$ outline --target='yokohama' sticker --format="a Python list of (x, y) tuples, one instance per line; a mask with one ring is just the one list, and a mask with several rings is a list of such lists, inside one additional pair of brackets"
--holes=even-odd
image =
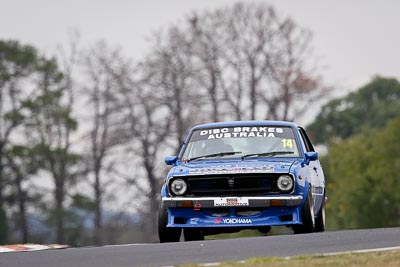
[(252, 222), (252, 220), (251, 219), (241, 218), (217, 218), (214, 220), (214, 224), (251, 224)]

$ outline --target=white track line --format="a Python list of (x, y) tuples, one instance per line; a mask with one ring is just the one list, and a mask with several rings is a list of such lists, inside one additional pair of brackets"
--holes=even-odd
[(400, 246), (398, 246), (394, 247), (379, 248), (371, 249), (356, 250), (350, 251), (340, 252), (324, 253), (319, 255), (327, 256), (336, 255), (356, 253), (360, 253), (377, 252), (384, 251), (395, 250), (399, 250), (400, 248)]

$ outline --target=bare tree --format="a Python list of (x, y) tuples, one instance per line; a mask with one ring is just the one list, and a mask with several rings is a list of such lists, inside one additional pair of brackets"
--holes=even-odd
[[(163, 179), (165, 172), (162, 166), (162, 152), (169, 148), (165, 145), (166, 140), (171, 137), (171, 131), (173, 119), (169, 112), (170, 107), (168, 102), (162, 97), (165, 95), (157, 93), (158, 85), (157, 77), (152, 75), (150, 66), (142, 63), (138, 67), (139, 71), (135, 70), (136, 74), (120, 76), (120, 82), (125, 85), (120, 87), (125, 100), (125, 122), (126, 136), (129, 141), (131, 153), (130, 154), (138, 157), (140, 167), (135, 174), (127, 175), (127, 180), (130, 186), (134, 186), (136, 190), (141, 191), (145, 198), (143, 202), (141, 202), (137, 195), (133, 196), (134, 203), (146, 203), (148, 207), (144, 209), (147, 215), (144, 221), (145, 230), (148, 234), (148, 240), (154, 241), (156, 230), (156, 216), (159, 206), (159, 195)], [(135, 158), (130, 160), (135, 163)]]
[(266, 81), (269, 86), (260, 92), (260, 96), (267, 105), (266, 118), (281, 120), (292, 120), (301, 116), (310, 106), (310, 104), (320, 99), (328, 94), (330, 89), (322, 84), (321, 77), (316, 74), (316, 68), (311, 60), (311, 52), (310, 43), (312, 35), (308, 30), (300, 28), (290, 19), (284, 19), (279, 25), (275, 41), (279, 50), (274, 55), (273, 65), (269, 66)]
[[(226, 8), (223, 18), (225, 23), (223, 24), (226, 28), (226, 36), (225, 40), (226, 44), (225, 56), (228, 68), (232, 68), (237, 74), (238, 79), (244, 79), (239, 83), (242, 84), (240, 90), (244, 90), (245, 96), (247, 103), (242, 110), (243, 115), (252, 120), (257, 119), (257, 110), (260, 100), (258, 96), (263, 80), (269, 68), (273, 63), (271, 59), (276, 50), (275, 44), (273, 40), (276, 34), (276, 24), (277, 18), (273, 8), (264, 4), (249, 4), (237, 3), (231, 8)], [(247, 109), (250, 114), (246, 114)]]
[(172, 127), (173, 129), (172, 134), (175, 138), (174, 147), (177, 149), (183, 140), (188, 129), (195, 123), (203, 120), (208, 116), (204, 114), (202, 108), (204, 101), (204, 95), (196, 85), (194, 74), (195, 70), (193, 67), (193, 59), (191, 51), (191, 43), (187, 40), (186, 32), (182, 32), (179, 28), (174, 26), (170, 28), (166, 35), (160, 32), (154, 37), (153, 44), (154, 51), (150, 55), (144, 62), (148, 71), (148, 76), (152, 77), (151, 83), (155, 94), (162, 98), (168, 106), (170, 115), (174, 118)]
[[(166, 42), (163, 46), (159, 46), (155, 51), (162, 51), (163, 58), (167, 67), (158, 70), (159, 73), (175, 74), (168, 84), (164, 81), (164, 87), (175, 91), (175, 96), (179, 96), (182, 90), (175, 81), (197, 81), (197, 83), (188, 82), (184, 90), (194, 90), (202, 95), (201, 109), (206, 109), (211, 106), (211, 115), (207, 116), (209, 120), (215, 121), (220, 119), (222, 109), (228, 106), (234, 115), (224, 114), (223, 119), (263, 119), (290, 120), (300, 116), (304, 113), (308, 104), (318, 100), (327, 93), (327, 88), (322, 85), (320, 77), (316, 73), (316, 68), (313, 64), (310, 45), (311, 35), (309, 31), (298, 26), (289, 18), (281, 19), (272, 7), (266, 4), (244, 3), (238, 3), (233, 6), (199, 14), (195, 13), (187, 20), (188, 25), (179, 26), (173, 26), (158, 44)], [(185, 71), (174, 71), (174, 66), (176, 62), (185, 64)], [(178, 109), (183, 110), (186, 103), (191, 104), (187, 99), (174, 105)], [(198, 122), (203, 120), (199, 118), (191, 118)], [(179, 111), (172, 114), (178, 115)]]
[(86, 70), (87, 76), (85, 84), (82, 91), (87, 100), (86, 106), (90, 106), (90, 112), (92, 113), (86, 122), (90, 125), (88, 128), (88, 137), (90, 141), (90, 148), (87, 153), (89, 174), (93, 174), (93, 180), (90, 185), (93, 189), (94, 207), (95, 244), (102, 244), (103, 212), (103, 201), (105, 192), (104, 183), (105, 185), (104, 177), (107, 173), (109, 166), (108, 158), (112, 152), (112, 149), (125, 140), (118, 135), (121, 133), (122, 119), (121, 113), (123, 106), (123, 101), (118, 99), (119, 85), (117, 81), (122, 75), (120, 71), (125, 72), (128, 65), (120, 54), (119, 50), (112, 50), (108, 48), (105, 42), (99, 42), (95, 47), (91, 49), (85, 54), (83, 63)]
[(188, 50), (189, 56), (193, 57), (194, 70), (193, 74), (195, 79), (198, 83), (199, 89), (204, 88), (205, 99), (209, 99), (210, 104), (208, 106), (208, 101), (204, 101), (205, 108), (203, 109), (211, 108), (211, 114), (210, 119), (215, 122), (219, 121), (223, 113), (223, 107), (222, 103), (224, 98), (221, 84), (222, 64), (221, 56), (223, 55), (224, 45), (222, 41), (225, 33), (221, 32), (222, 28), (221, 26), (222, 21), (211, 13), (207, 13), (201, 17), (201, 23), (199, 23), (199, 16), (197, 13), (193, 13), (189, 20), (190, 27), (188, 31), (191, 35), (190, 44), (190, 50)]

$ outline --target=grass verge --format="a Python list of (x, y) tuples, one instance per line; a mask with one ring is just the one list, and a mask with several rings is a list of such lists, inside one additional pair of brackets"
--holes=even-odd
[[(318, 267), (322, 266), (331, 267), (360, 267), (358, 266), (367, 267), (374, 267), (379, 266), (392, 267), (396, 267), (400, 266), (400, 250), (390, 250), (392, 251), (361, 253), (351, 253), (345, 254), (324, 256), (320, 255), (312, 256), (302, 256), (292, 257), (287, 259), (283, 258), (265, 257), (252, 258), (242, 262), (223, 262), (217, 266), (226, 267), (262, 267), (266, 266), (271, 267)], [(181, 267), (199, 267), (205, 265), (197, 264), (188, 264), (184, 265), (178, 265)]]

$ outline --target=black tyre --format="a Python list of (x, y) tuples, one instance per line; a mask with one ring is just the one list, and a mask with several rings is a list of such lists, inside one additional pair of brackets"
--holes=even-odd
[(204, 240), (204, 236), (201, 230), (193, 228), (184, 228), (183, 231), (185, 241), (199, 241)]
[(181, 228), (171, 228), (167, 227), (168, 221), (168, 213), (166, 208), (161, 204), (159, 211), (158, 222), (158, 231), (160, 243), (173, 242), (179, 242), (182, 230)]
[(315, 232), (324, 232), (325, 230), (325, 197), (324, 200), (318, 213), (317, 217), (315, 221)]
[(301, 216), (303, 224), (301, 225), (293, 225), (293, 230), (295, 234), (311, 233), (314, 232), (315, 227), (314, 206), (311, 190), (310, 189), (307, 195), (307, 198), (304, 204), (301, 212)]

